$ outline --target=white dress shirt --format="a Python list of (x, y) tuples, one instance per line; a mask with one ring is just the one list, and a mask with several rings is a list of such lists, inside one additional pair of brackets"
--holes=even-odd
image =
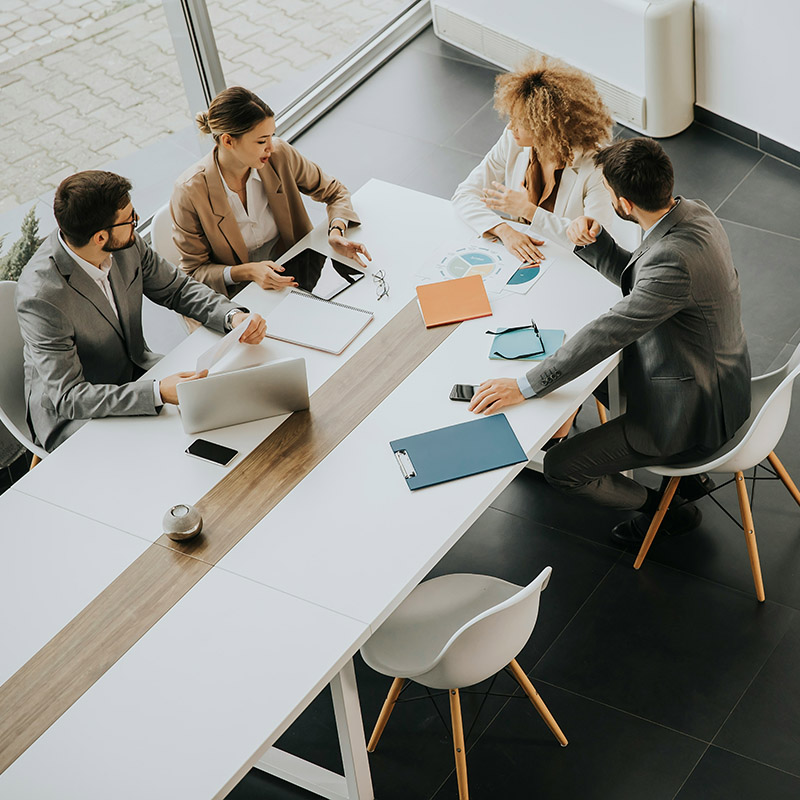
[[(229, 187), (220, 170), (220, 175), (225, 192), (248, 251), (249, 257), (252, 261), (257, 250), (261, 251), (259, 260), (264, 260), (264, 253), (270, 248), (264, 248), (264, 244), (276, 242), (279, 236), (278, 229), (268, 203), (266, 190), (257, 170), (251, 169), (245, 185), (247, 205), (247, 211), (238, 194)], [(233, 267), (229, 266), (224, 269), (224, 280), (228, 286), (236, 284), (230, 274)]]
[[(110, 285), (109, 274), (112, 264), (113, 253), (109, 253), (107, 257), (99, 267), (90, 263), (74, 252), (64, 239), (59, 230), (58, 235), (59, 241), (67, 253), (86, 273), (97, 285), (109, 303), (111, 310), (119, 321), (119, 314), (113, 292)], [(159, 380), (153, 380), (153, 386), (155, 406), (162, 406), (164, 402), (160, 392), (160, 384)]]

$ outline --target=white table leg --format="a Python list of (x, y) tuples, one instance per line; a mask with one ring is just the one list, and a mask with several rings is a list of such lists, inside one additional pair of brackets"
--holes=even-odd
[(345, 777), (274, 747), (254, 765), (259, 769), (330, 800), (375, 800), (373, 792), (353, 663), (350, 659), (330, 683)]

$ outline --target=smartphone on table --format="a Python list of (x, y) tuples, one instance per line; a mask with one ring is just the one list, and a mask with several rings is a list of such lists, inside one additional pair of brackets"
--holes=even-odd
[(223, 466), (229, 464), (238, 453), (237, 450), (203, 439), (196, 439), (186, 448), (185, 452), (190, 455)]
[(468, 402), (473, 398), (476, 388), (474, 385), (464, 384), (455, 384), (452, 389), (449, 396), (451, 400), (458, 401), (464, 401)]

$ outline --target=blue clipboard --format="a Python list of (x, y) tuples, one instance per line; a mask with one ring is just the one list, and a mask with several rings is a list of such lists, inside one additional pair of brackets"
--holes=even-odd
[[(531, 353), (541, 348), (539, 341), (532, 329), (523, 329), (500, 333), (494, 336), (489, 351), (489, 358), (495, 360), (514, 360), (537, 361), (542, 360), (556, 351), (564, 341), (566, 331), (553, 329), (541, 329), (540, 333), (544, 347), (544, 353), (520, 359), (521, 354)], [(503, 355), (495, 355), (496, 351)]]
[(415, 490), (526, 461), (527, 457), (504, 414), (498, 414), (392, 441), (390, 444), (409, 488)]

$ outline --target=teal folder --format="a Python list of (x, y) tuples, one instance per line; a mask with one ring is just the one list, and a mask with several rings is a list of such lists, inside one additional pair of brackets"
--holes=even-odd
[[(546, 352), (520, 359), (520, 355), (534, 352), (541, 349), (541, 344), (532, 329), (523, 329), (496, 334), (489, 349), (489, 358), (496, 360), (520, 360), (533, 361), (542, 360), (557, 350), (563, 342), (565, 337), (565, 331), (552, 329), (539, 330)], [(495, 355), (496, 351), (502, 355)]]
[(389, 442), (410, 489), (414, 490), (526, 461), (527, 457), (504, 414), (502, 413)]

